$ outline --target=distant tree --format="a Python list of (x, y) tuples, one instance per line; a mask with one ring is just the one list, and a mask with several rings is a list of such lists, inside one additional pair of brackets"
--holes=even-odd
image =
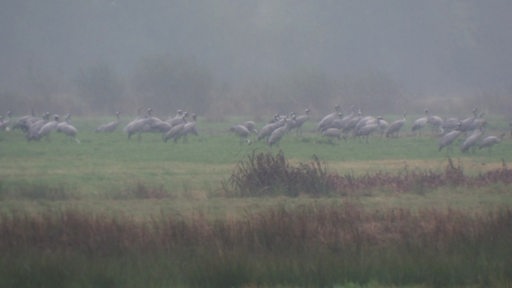
[(195, 62), (182, 59), (173, 60), (161, 55), (146, 57), (140, 60), (136, 68), (132, 81), (135, 94), (139, 97), (138, 101), (141, 105), (158, 107), (162, 110), (167, 109), (165, 112), (169, 112), (179, 108), (183, 108), (188, 110), (192, 110), (197, 113), (203, 113), (209, 108), (210, 100), (210, 94), (213, 88), (213, 81), (211, 76), (207, 69), (196, 64)]
[(125, 89), (124, 85), (120, 78), (113, 72), (107, 64), (102, 63), (80, 70), (74, 82), (77, 89), (77, 93), (84, 103), (90, 105), (90, 108), (97, 113), (104, 114), (111, 114), (118, 110), (122, 100)]
[(332, 107), (340, 103), (341, 98), (337, 94), (337, 84), (335, 79), (324, 73), (313, 71), (301, 70), (291, 75), (290, 84), (290, 92), (295, 105), (294, 110), (301, 112), (307, 107), (320, 111), (326, 111), (332, 109)]
[(399, 84), (392, 79), (388, 74), (381, 72), (371, 71), (367, 73), (356, 75), (351, 75), (346, 77), (341, 80), (341, 85), (340, 89), (342, 96), (342, 102), (352, 105), (357, 105), (365, 110), (377, 113), (388, 113), (391, 111), (402, 111), (404, 108), (404, 103), (406, 98)]

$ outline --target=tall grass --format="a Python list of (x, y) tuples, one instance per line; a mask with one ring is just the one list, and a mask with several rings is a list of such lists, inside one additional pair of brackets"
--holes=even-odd
[(137, 221), (127, 215), (107, 216), (68, 210), (34, 215), (14, 213), (0, 215), (0, 246), (3, 256), (0, 262), (0, 286), (5, 287), (23, 287), (44, 286), (59, 287), (99, 285), (103, 287), (137, 287), (144, 278), (150, 287), (181, 286), (205, 287), (274, 286), (331, 286), (348, 283), (394, 285), (463, 286), (504, 286), (512, 284), (512, 248), (509, 244), (512, 234), (512, 211), (508, 209), (482, 213), (453, 210), (424, 209), (416, 212), (405, 209), (379, 210), (369, 211), (351, 202), (340, 205), (306, 205), (290, 209), (280, 206), (234, 218), (229, 217), (213, 220), (200, 214), (188, 217), (161, 215), (147, 221)]

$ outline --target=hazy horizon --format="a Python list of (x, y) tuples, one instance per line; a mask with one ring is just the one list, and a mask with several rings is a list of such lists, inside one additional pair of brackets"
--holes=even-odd
[(380, 73), (390, 78), (407, 94), (435, 96), (493, 93), (497, 91), (509, 93), (512, 89), (509, 79), (512, 71), (512, 21), (508, 19), (512, 8), (512, 1), (456, 1), (410, 1), (400, 0), (378, 1), (244, 1), (226, 0), (204, 1), (179, 1), (157, 0), (143, 2), (132, 0), (102, 0), (80, 1), (52, 0), (45, 1), (27, 0), (21, 1), (7, 0), (0, 4), (0, 36), (3, 41), (0, 50), (0, 91), (19, 92), (38, 82), (49, 82), (50, 89), (58, 91), (63, 86), (73, 86), (78, 74), (90, 68), (103, 65), (124, 83), (133, 81), (145, 58), (160, 57), (190, 63), (206, 71), (212, 82), (235, 86), (241, 83), (269, 83), (287, 75), (314, 73), (322, 74), (336, 80), (368, 73)]

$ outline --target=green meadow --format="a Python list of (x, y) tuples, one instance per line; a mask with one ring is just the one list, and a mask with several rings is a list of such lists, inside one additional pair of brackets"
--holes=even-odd
[[(184, 287), (397, 287), (451, 287), (512, 286), (512, 251), (508, 242), (512, 233), (512, 198), (509, 179), (512, 144), (509, 136), (493, 148), (461, 153), (457, 143), (450, 149), (438, 151), (437, 137), (427, 129), (421, 136), (408, 135), (410, 128), (406, 126), (401, 138), (384, 138), (374, 134), (367, 142), (361, 139), (329, 141), (314, 131), (314, 122), (307, 123), (301, 136), (292, 131), (274, 148), (254, 140), (251, 145), (243, 144), (227, 129), (240, 119), (212, 122), (198, 118), (199, 136), (189, 136), (186, 141), (163, 143), (160, 134), (146, 133), (128, 140), (121, 127), (112, 134), (95, 134), (94, 128), (107, 119), (78, 118), (72, 122), (79, 129), (80, 145), (56, 132), (38, 142), (27, 142), (20, 131), (0, 132), (0, 248), (4, 256), (0, 262), (0, 287)], [(321, 166), (320, 173), (313, 166), (296, 180), (317, 172), (321, 182), (326, 177), (354, 182), (353, 187), (372, 187), (315, 195), (301, 192), (292, 197), (285, 193), (242, 196), (225, 191), (230, 179), (251, 155), (283, 155), (287, 162), (284, 175), (317, 159)], [(429, 186), (429, 180), (434, 176), (448, 179), (452, 170), (463, 179)], [(506, 123), (492, 121), (487, 133), (498, 135), (507, 129)], [(388, 180), (396, 175), (400, 181), (415, 184), (404, 190)], [(281, 173), (280, 168), (271, 168), (268, 173)], [(364, 186), (370, 181), (382, 181), (372, 186)]]

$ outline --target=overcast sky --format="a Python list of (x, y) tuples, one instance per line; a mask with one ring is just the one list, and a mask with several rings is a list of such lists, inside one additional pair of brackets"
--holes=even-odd
[(511, 89), (512, 61), (512, 1), (504, 0), (419, 1), (409, 0), (325, 0), (315, 1), (235, 0), (188, 1), (154, 0), (147, 1), (133, 0), (5, 0), (0, 2), (0, 90), (21, 85), (31, 77), (45, 76), (65, 80), (73, 77), (80, 69), (99, 64), (106, 63), (120, 75), (130, 77), (139, 61), (145, 57), (159, 55), (190, 60), (209, 69), (217, 80), (230, 83), (252, 79), (269, 79), (308, 69), (339, 77), (349, 74), (377, 71), (387, 73), (411, 93), (450, 93), (475, 89)]

